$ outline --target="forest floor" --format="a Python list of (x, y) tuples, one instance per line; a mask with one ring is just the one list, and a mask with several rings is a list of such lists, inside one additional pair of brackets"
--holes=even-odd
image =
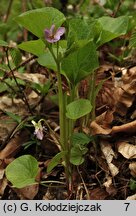
[[(63, 166), (59, 165), (47, 174), (46, 170), (49, 162), (54, 155), (60, 151), (56, 144), (55, 139), (49, 128), (45, 126), (44, 139), (36, 143), (34, 138), (34, 127), (30, 126), (33, 115), (38, 118), (45, 118), (52, 129), (59, 138), (59, 107), (49, 98), (52, 95), (42, 98), (34, 91), (29, 87), (29, 83), (36, 82), (41, 84), (45, 82), (49, 79), (49, 71), (40, 66), (33, 60), (29, 67), (29, 72), (21, 74), (15, 71), (14, 75), (19, 78), (28, 82), (28, 84), (23, 90), (27, 98), (30, 108), (31, 106), (32, 113), (29, 112), (27, 107), (20, 96), (13, 97), (6, 91), (0, 95), (0, 197), (4, 200), (29, 199), (47, 200), (56, 199), (77, 199), (81, 200), (85, 199), (96, 200), (115, 200), (136, 199), (136, 110), (136, 66), (119, 66), (106, 61), (102, 63), (97, 71), (97, 85), (102, 79), (106, 79), (96, 99), (96, 119), (90, 123), (90, 128), (82, 128), (86, 134), (90, 130), (96, 141), (88, 143), (88, 151), (85, 157), (85, 162), (80, 166), (75, 167), (72, 174), (73, 184), (71, 193), (68, 194), (65, 183), (66, 181)], [(26, 154), (31, 154), (39, 161), (39, 173), (37, 177), (37, 181), (41, 180), (49, 182), (46, 184), (33, 185), (18, 189), (14, 188), (7, 179), (4, 172), (7, 165), (16, 158)], [(83, 80), (80, 86), (80, 93), (83, 98), (86, 94), (87, 80)], [(19, 124), (5, 112), (14, 113), (22, 117)], [(55, 84), (56, 80), (53, 71), (51, 74)], [(78, 132), (78, 122), (74, 130)], [(54, 184), (54, 181), (59, 182)]]

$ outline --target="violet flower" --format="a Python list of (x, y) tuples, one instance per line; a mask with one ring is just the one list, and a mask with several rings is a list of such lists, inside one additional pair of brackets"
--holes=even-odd
[(33, 119), (32, 121), (31, 121), (35, 128), (34, 135), (36, 135), (37, 139), (42, 140), (44, 135), (43, 134), (43, 128), (40, 121), (39, 120), (37, 124)]
[(55, 25), (53, 24), (50, 29), (46, 29), (44, 30), (45, 34), (45, 38), (49, 43), (53, 43), (59, 41), (61, 36), (65, 33), (65, 28), (63, 27), (59, 27), (56, 31), (55, 29)]

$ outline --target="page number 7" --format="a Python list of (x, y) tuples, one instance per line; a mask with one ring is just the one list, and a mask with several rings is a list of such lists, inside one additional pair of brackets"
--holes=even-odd
[(123, 203), (127, 206), (125, 206), (125, 211), (127, 211), (130, 204), (131, 203)]

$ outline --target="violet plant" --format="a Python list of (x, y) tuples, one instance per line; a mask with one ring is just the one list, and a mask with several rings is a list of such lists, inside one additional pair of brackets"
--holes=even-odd
[[(99, 67), (97, 48), (103, 44), (117, 37), (126, 33), (128, 24), (128, 17), (123, 16), (115, 19), (110, 17), (103, 17), (96, 20), (87, 20), (75, 18), (68, 21), (68, 25), (65, 25), (66, 21), (66, 17), (61, 12), (54, 8), (49, 7), (29, 11), (22, 14), (16, 18), (16, 21), (36, 36), (38, 37), (38, 40), (30, 41), (21, 43), (18, 47), (37, 56), (37, 60), (39, 64), (55, 71), (57, 79), (58, 89), (59, 118), (60, 124), (60, 138), (59, 142), (61, 151), (52, 159), (47, 169), (49, 173), (57, 164), (62, 163), (64, 167), (68, 189), (71, 190), (72, 180), (72, 169), (73, 165), (81, 165), (84, 161), (84, 156), (87, 152), (87, 148), (86, 145), (91, 141), (91, 137), (83, 133), (74, 133), (75, 124), (77, 119), (85, 118), (85, 125), (89, 125), (90, 117), (90, 113), (93, 120), (95, 117), (95, 98), (100, 86), (95, 89), (95, 79), (96, 75), (95, 70)], [(87, 98), (80, 98), (78, 88), (81, 81), (87, 77), (90, 81), (89, 91)], [(42, 131), (41, 120), (37, 123), (33, 121), (35, 129), (35, 135), (40, 139), (44, 139)], [(67, 91), (63, 91), (62, 80), (62, 76), (66, 78), (68, 87)], [(69, 26), (67, 28), (63, 26), (61, 25)]]

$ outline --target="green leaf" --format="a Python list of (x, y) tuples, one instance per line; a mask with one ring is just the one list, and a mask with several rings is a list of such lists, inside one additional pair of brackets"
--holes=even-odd
[(96, 98), (96, 97), (101, 89), (103, 85), (106, 80), (106, 79), (102, 80), (98, 83), (98, 84), (95, 89), (94, 97)]
[(8, 87), (6, 84), (1, 82), (0, 85), (0, 93), (1, 93), (5, 91), (7, 91)]
[(38, 91), (43, 95), (46, 95), (49, 91), (51, 84), (49, 80), (47, 83), (43, 84), (36, 83), (32, 83), (32, 88), (37, 90)]
[(136, 180), (132, 179), (130, 179), (129, 185), (131, 190), (136, 190)]
[(64, 74), (70, 81), (72, 83), (75, 85), (94, 71), (98, 66), (98, 58), (96, 50), (94, 43), (90, 41), (90, 42), (85, 45), (74, 52), (70, 54), (62, 60), (62, 74)]
[(68, 47), (73, 43), (74, 43), (79, 40), (93, 40), (91, 39), (95, 40), (96, 36), (97, 38), (100, 32), (100, 26), (101, 26), (98, 22), (97, 20), (90, 18), (92, 19), (84, 19), (78, 18), (74, 18), (69, 21), (69, 25), (68, 40)]
[(45, 54), (44, 54), (40, 56), (39, 57), (37, 60), (39, 64), (43, 66), (53, 70), (56, 71), (57, 71), (57, 68), (56, 63), (54, 59), (49, 51), (46, 51)]
[(42, 55), (45, 51), (45, 45), (41, 39), (37, 39), (39, 40), (33, 40), (25, 42), (22, 43), (18, 45), (18, 49), (19, 48), (25, 51), (33, 54), (37, 56)]
[(28, 11), (22, 14), (15, 19), (16, 21), (24, 27), (35, 35), (40, 38), (44, 38), (44, 29), (46, 28), (50, 28), (52, 24), (55, 24), (56, 27), (58, 27), (62, 25), (62, 24), (65, 20), (65, 16), (58, 10), (54, 8), (50, 7), (44, 7), (46, 8), (42, 8)]
[(136, 31), (135, 29), (130, 38), (129, 44), (129, 47), (132, 48), (134, 47), (135, 49), (136, 45)]
[(75, 120), (91, 112), (92, 108), (92, 106), (89, 100), (85, 99), (79, 99), (75, 101), (74, 101), (67, 105), (66, 110), (67, 111), (66, 116), (71, 119)]
[(127, 16), (122, 16), (115, 18), (110, 17), (106, 16), (104, 16), (100, 18), (99, 17), (98, 21), (101, 25), (102, 29), (101, 30), (100, 35), (97, 41), (97, 46), (100, 46), (105, 43), (112, 40), (113, 39), (122, 35), (126, 34), (128, 29), (129, 19), (129, 17)]
[(19, 124), (21, 123), (22, 119), (19, 115), (9, 112), (6, 112), (6, 114)]
[(4, 64), (0, 64), (0, 70), (5, 71), (3, 72), (8, 72), (9, 70), (9, 69), (8, 65), (3, 63)]
[(92, 30), (88, 27), (90, 27), (87, 22), (87, 20), (82, 19), (78, 18), (74, 18), (70, 20), (69, 23), (69, 31), (68, 38), (72, 36), (72, 35), (74, 36), (76, 40), (82, 40), (87, 39), (91, 31)]
[(0, 46), (4, 46), (5, 47), (6, 46), (7, 48), (8, 44), (8, 43), (2, 40), (0, 40)]
[(76, 146), (72, 147), (70, 155), (70, 162), (74, 165), (81, 165), (84, 161), (84, 154), (86, 154), (88, 150), (86, 147), (78, 145), (74, 145)]
[(20, 64), (22, 60), (22, 56), (20, 50), (15, 48), (10, 48), (9, 51), (12, 58), (13, 62), (17, 68), (18, 65), (19, 67), (19, 63)]
[(90, 136), (85, 134), (86, 133), (74, 133), (71, 138), (73, 146), (77, 144), (82, 145), (88, 144), (92, 139)]
[(60, 152), (53, 157), (48, 165), (47, 169), (47, 173), (48, 173), (56, 166), (61, 163), (61, 161), (63, 157), (66, 153), (66, 151), (62, 151)]
[(6, 168), (6, 175), (7, 179), (11, 182), (14, 187), (18, 188), (22, 188), (29, 185), (36, 183), (35, 179), (38, 173), (38, 162), (33, 156), (29, 155), (24, 155), (19, 157), (9, 164)]

